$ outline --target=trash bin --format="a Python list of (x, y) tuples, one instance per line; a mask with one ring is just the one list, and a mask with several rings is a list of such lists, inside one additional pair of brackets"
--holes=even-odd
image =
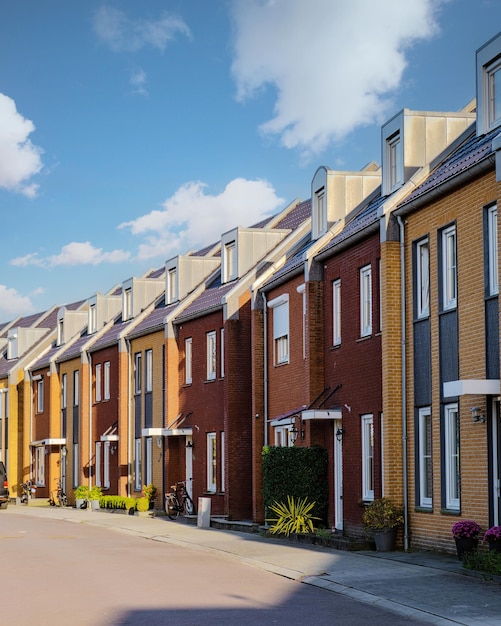
[(211, 504), (211, 499), (206, 497), (198, 497), (198, 508), (197, 527), (202, 528), (210, 528)]

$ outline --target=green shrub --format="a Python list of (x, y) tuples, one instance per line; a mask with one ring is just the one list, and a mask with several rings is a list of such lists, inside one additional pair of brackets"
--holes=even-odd
[(469, 552), (464, 555), (462, 562), (464, 568), (494, 575), (501, 575), (501, 553), (494, 550), (486, 552)]
[(327, 450), (318, 446), (309, 448), (299, 447), (281, 447), (269, 446), (263, 448), (263, 494), (266, 513), (266, 517), (270, 517), (271, 506), (275, 503), (286, 503), (288, 497), (315, 502), (311, 513), (314, 518), (326, 523), (327, 517), (328, 495), (328, 486), (327, 475), (328, 461)]
[(136, 500), (135, 506), (136, 504), (136, 510), (140, 512), (145, 512), (149, 510), (149, 501), (148, 497), (141, 497)]
[(307, 502), (307, 498), (294, 500), (290, 495), (287, 499), (287, 504), (283, 503), (275, 503), (270, 506), (270, 510), (278, 515), (278, 518), (273, 518), (266, 520), (275, 523), (270, 529), (271, 534), (284, 534), (288, 536), (292, 533), (298, 533), (302, 534), (314, 532), (313, 519), (319, 519), (312, 516), (311, 512), (315, 505), (315, 502)]

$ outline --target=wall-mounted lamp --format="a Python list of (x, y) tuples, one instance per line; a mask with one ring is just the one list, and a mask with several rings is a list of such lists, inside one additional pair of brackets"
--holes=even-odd
[(161, 448), (162, 446), (162, 437), (160, 436), (158, 436), (156, 440), (156, 444), (158, 448)]
[(114, 455), (117, 449), (116, 443), (115, 445), (111, 445), (110, 448), (110, 452), (113, 456)]
[(185, 447), (190, 449), (194, 447), (193, 442), (191, 441), (187, 441), (186, 445)]
[(486, 419), (482, 412), (480, 408), (475, 406), (471, 408), (472, 420), (472, 421), (476, 423), (478, 422), (485, 423)]
[(61, 449), (61, 455), (64, 459), (67, 455), (67, 450), (66, 446), (63, 445)]
[(343, 440), (344, 434), (345, 432), (343, 428), (338, 428), (335, 435), (338, 442), (340, 442)]
[(294, 445), (297, 440), (299, 436), (302, 440), (304, 440), (305, 434), (304, 428), (302, 426), (302, 422), (300, 418), (301, 429), (298, 429), (295, 422), (290, 430), (290, 439)]

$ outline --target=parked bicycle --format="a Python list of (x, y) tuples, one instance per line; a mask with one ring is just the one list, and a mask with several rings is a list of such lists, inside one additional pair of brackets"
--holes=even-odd
[(165, 494), (165, 507), (168, 517), (172, 520), (177, 519), (180, 514), (187, 515), (195, 515), (196, 511), (194, 503), (186, 489), (186, 481), (181, 481), (170, 487), (173, 491)]
[(27, 504), (29, 499), (34, 497), (36, 490), (36, 485), (30, 479), (24, 483), (22, 483), (21, 488), (21, 503)]
[[(56, 504), (61, 507), (68, 506), (68, 500), (65, 492), (62, 485), (60, 479), (58, 482), (57, 489), (51, 493), (49, 500), (49, 504), (52, 506), (56, 506)], [(55, 492), (55, 497), (54, 495)]]

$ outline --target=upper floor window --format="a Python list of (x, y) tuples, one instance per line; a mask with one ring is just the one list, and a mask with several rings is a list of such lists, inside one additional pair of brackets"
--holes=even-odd
[(368, 265), (360, 269), (360, 334), (362, 337), (372, 335), (372, 281), (371, 266)]
[(14, 359), (18, 358), (18, 333), (13, 333), (8, 335), (7, 352), (7, 359)]
[(216, 365), (217, 361), (216, 354), (216, 331), (212, 331), (206, 334), (207, 361), (207, 372), (206, 376), (207, 380), (215, 380), (216, 376)]
[(225, 372), (224, 350), (225, 343), (225, 333), (224, 328), (220, 328), (220, 374), (221, 378), (224, 378)]
[(185, 339), (185, 384), (191, 384), (192, 382), (192, 337)]
[(496, 127), (501, 121), (501, 59), (497, 58), (493, 63), (486, 67), (486, 81), (487, 111), (489, 127)]
[(64, 409), (63, 410), (67, 408), (67, 375), (66, 373), (62, 375), (61, 382), (61, 409)]
[(236, 247), (236, 241), (232, 241), (225, 244), (224, 249), (224, 258), (225, 270), (224, 274), (225, 282), (231, 281), (237, 277), (237, 270)]
[(477, 116), (477, 136), (480, 136), (501, 125), (501, 34), (498, 34), (476, 51), (476, 65), (477, 85), (476, 94), (477, 106), (476, 110)]
[(326, 232), (327, 228), (327, 211), (325, 193), (325, 189), (322, 188), (315, 193), (313, 203), (313, 220), (315, 227), (314, 237), (318, 237)]
[(95, 333), (97, 329), (97, 315), (96, 306), (97, 305), (93, 304), (89, 306), (88, 317), (88, 333), (91, 334)]
[(95, 369), (95, 402), (101, 402), (102, 392), (101, 390), (102, 386), (102, 364), (96, 364)]
[(489, 290), (489, 295), (497, 295), (499, 291), (498, 286), (498, 246), (497, 223), (497, 206), (495, 205), (487, 208), (488, 251), (488, 268)]
[(153, 368), (152, 349), (147, 349), (145, 355), (146, 359), (146, 363), (145, 382), (146, 387), (145, 392), (152, 392), (153, 383), (152, 379), (153, 375)]
[(64, 342), (64, 321), (62, 318), (57, 320), (57, 345), (62, 345)]
[(416, 251), (415, 270), (416, 274), (415, 278), (416, 284), (416, 310), (417, 318), (423, 318), (429, 316), (429, 301), (430, 297), (429, 288), (429, 242), (427, 238), (418, 242), (415, 249)]
[(79, 370), (75, 370), (73, 373), (73, 406), (78, 406), (79, 404)]
[(177, 300), (177, 268), (172, 268), (168, 270), (167, 277), (167, 304), (171, 304)]
[(141, 393), (142, 387), (142, 370), (141, 372), (142, 364), (142, 357), (141, 353), (135, 353), (134, 358), (134, 393), (137, 394)]
[(129, 288), (124, 290), (123, 295), (123, 319), (128, 320), (132, 318), (132, 292), (131, 288)]
[(336, 346), (341, 344), (341, 282), (339, 278), (333, 282), (333, 345)]
[(456, 229), (454, 225), (442, 230), (442, 306), (444, 310), (454, 309), (457, 304), (457, 268), (456, 245)]
[(268, 305), (273, 311), (273, 331), (274, 353), (274, 360), (275, 366), (289, 362), (289, 296), (286, 294), (269, 302)]
[(37, 381), (37, 413), (42, 413), (44, 410), (44, 383), (43, 379)]
[(104, 400), (109, 400), (110, 398), (110, 362), (108, 361), (104, 363)]
[(389, 191), (393, 191), (403, 183), (403, 162), (402, 143), (399, 131), (391, 136), (387, 141), (387, 161), (388, 173), (387, 171)]

